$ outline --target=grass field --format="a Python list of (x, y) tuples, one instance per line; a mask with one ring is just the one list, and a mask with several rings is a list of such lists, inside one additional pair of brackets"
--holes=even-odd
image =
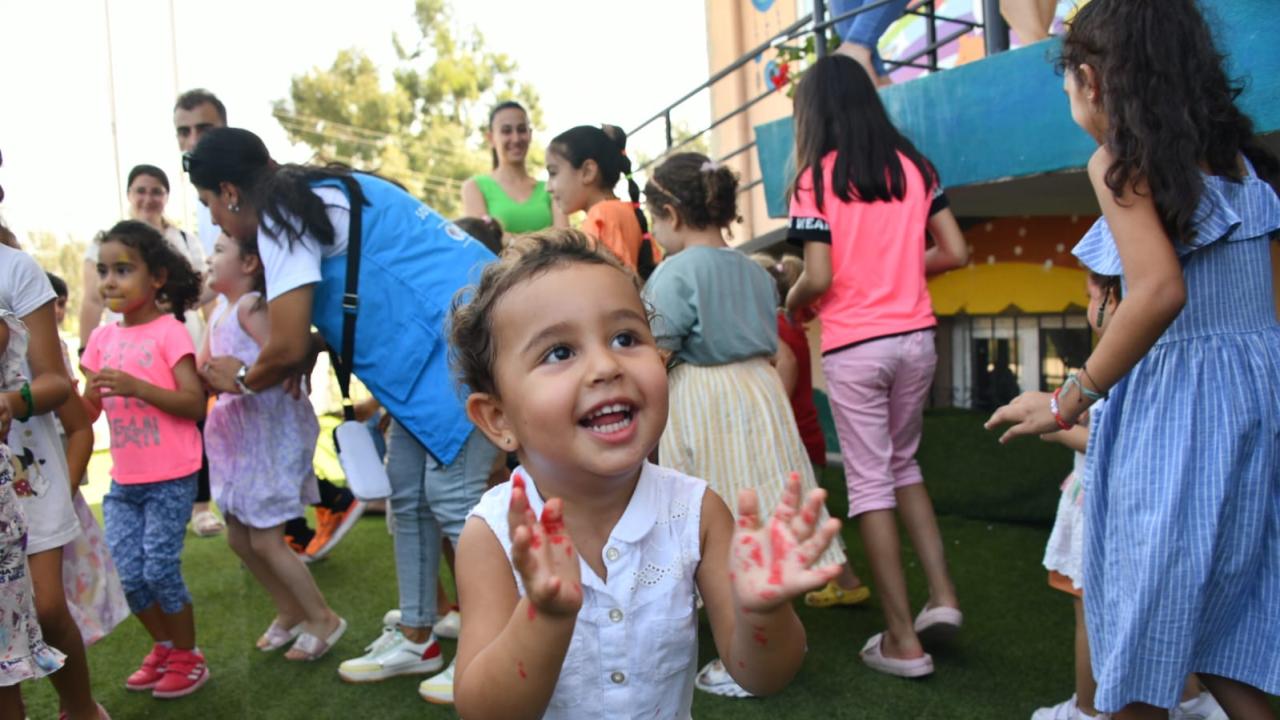
[[(1062, 449), (1029, 440), (1001, 449), (970, 413), (930, 413), (920, 457), (941, 516), (941, 527), (966, 615), (964, 632), (949, 646), (935, 649), (936, 675), (920, 682), (894, 679), (867, 670), (856, 657), (864, 640), (883, 628), (875, 601), (856, 609), (798, 610), (807, 629), (810, 652), (802, 673), (784, 693), (767, 699), (731, 700), (696, 694), (693, 711), (695, 718), (743, 720), (790, 718), (940, 718), (953, 719), (1026, 718), (1036, 707), (1062, 700), (1072, 692), (1072, 613), (1067, 597), (1047, 587), (1041, 560), (1060, 480), (1068, 471), (1069, 457)], [(374, 685), (345, 685), (335, 670), (340, 660), (355, 656), (377, 635), (382, 614), (397, 603), (390, 539), (381, 517), (366, 517), (330, 558), (314, 566), (315, 577), (334, 608), (351, 622), (350, 630), (332, 654), (314, 664), (298, 664), (258, 652), (252, 644), (273, 616), (268, 601), (220, 538), (187, 538), (183, 568), (195, 600), (199, 637), (213, 673), (209, 684), (193, 697), (164, 702), (124, 691), (123, 681), (150, 647), (145, 634), (132, 619), (89, 651), (96, 693), (115, 718), (267, 718), (284, 720), (322, 718), (453, 718), (452, 708), (427, 705), (416, 696), (417, 678), (401, 678)], [(31, 720), (56, 717), (56, 696), (44, 681), (24, 685)], [(832, 513), (841, 516), (845, 505), (840, 471), (829, 468), (823, 481), (832, 492)], [(922, 579), (909, 549), (905, 555), (913, 599), (924, 600)], [(856, 530), (848, 525), (843, 532), (860, 570), (866, 567)], [(699, 648), (703, 661), (713, 656), (714, 650), (704, 622)], [(446, 656), (454, 654), (454, 642), (444, 641)]]

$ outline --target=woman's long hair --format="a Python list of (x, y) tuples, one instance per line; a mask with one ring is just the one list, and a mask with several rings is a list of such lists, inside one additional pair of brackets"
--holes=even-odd
[(931, 164), (892, 123), (869, 76), (855, 60), (842, 55), (832, 55), (819, 60), (801, 77), (794, 98), (795, 145), (797, 173), (790, 190), (793, 194), (806, 173), (810, 174), (815, 201), (821, 211), (824, 207), (824, 184), (822, 162), (826, 155), (835, 151), (831, 191), (843, 202), (859, 201), (866, 202), (903, 200), (907, 189), (907, 178), (900, 155), (904, 156), (916, 166), (930, 191), (937, 185), (937, 175)]
[[(350, 177), (353, 173), (349, 167), (339, 165), (317, 166), (293, 165), (275, 165), (261, 139), (250, 131), (238, 128), (215, 128), (203, 135), (197, 147), (187, 156), (186, 163), (192, 182), (198, 187), (216, 191), (222, 182), (231, 183), (246, 193), (259, 215), (260, 222), (268, 221), (291, 244), (307, 234), (326, 245), (334, 243), (335, 231), (327, 213), (327, 205), (313, 190), (313, 184), (319, 180)], [(356, 184), (350, 203), (364, 202), (364, 195)]]

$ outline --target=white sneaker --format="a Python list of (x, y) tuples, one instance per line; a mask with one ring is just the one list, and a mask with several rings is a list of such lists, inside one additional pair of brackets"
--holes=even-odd
[(401, 611), (397, 608), (388, 611), (384, 614), (383, 621), (384, 628), (389, 628), (398, 626), (401, 623), (402, 615)]
[(419, 686), (419, 695), (428, 702), (435, 704), (453, 704), (454, 700), (453, 686), (456, 657), (444, 671), (423, 681)]
[(450, 610), (446, 615), (438, 620), (433, 627), (433, 631), (436, 636), (442, 638), (455, 640), (459, 637), (461, 624), (461, 616), (459, 611), (455, 610)]
[(721, 660), (717, 658), (703, 667), (695, 677), (695, 687), (700, 690), (723, 697), (740, 698), (754, 697), (750, 692), (740, 686), (728, 673)]
[(424, 643), (411, 643), (396, 626), (384, 627), (382, 635), (366, 648), (367, 652), (364, 656), (341, 662), (338, 672), (343, 681), (358, 683), (379, 681), (393, 676), (430, 673), (440, 669), (443, 664), (440, 647), (433, 636)]
[(1105, 713), (1099, 713), (1095, 716), (1090, 716), (1080, 710), (1077, 704), (1077, 697), (1073, 694), (1069, 699), (1051, 707), (1040, 708), (1033, 713), (1030, 720), (1109, 720), (1110, 715)]
[(1188, 701), (1181, 703), (1170, 712), (1170, 720), (1228, 720), (1228, 715), (1209, 692), (1202, 692), (1199, 696)]

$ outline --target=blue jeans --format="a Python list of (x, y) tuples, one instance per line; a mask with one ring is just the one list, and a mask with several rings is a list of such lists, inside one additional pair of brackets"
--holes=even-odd
[[(872, 64), (877, 74), (883, 76), (888, 74), (878, 50), (879, 39), (892, 23), (902, 16), (909, 0), (890, 0), (883, 4), (836, 23), (835, 28), (844, 42), (853, 43), (868, 48), (872, 53)], [(837, 17), (871, 3), (876, 0), (831, 0), (829, 13), (829, 17)]]
[(190, 519), (197, 492), (197, 472), (187, 476), (161, 482), (121, 485), (112, 480), (109, 492), (103, 499), (105, 537), (131, 611), (137, 613), (157, 604), (167, 615), (179, 612), (192, 601), (181, 574), (181, 557), (187, 524)]
[(392, 421), (388, 435), (387, 471), (391, 486), (390, 508), (394, 519), (394, 546), (402, 625), (412, 628), (430, 628), (437, 616), (436, 593), (442, 534), (456, 546), (467, 517), (485, 492), (487, 480), (498, 451), (479, 430), (473, 430), (462, 450), (452, 464), (445, 466), (438, 464), (415, 438), (397, 422)]

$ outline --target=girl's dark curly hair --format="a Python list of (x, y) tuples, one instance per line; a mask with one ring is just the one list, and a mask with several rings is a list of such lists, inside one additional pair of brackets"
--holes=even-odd
[(1280, 163), (1255, 138), (1252, 121), (1234, 105), (1243, 88), (1227, 79), (1223, 56), (1215, 47), (1212, 34), (1195, 0), (1095, 0), (1079, 10), (1064, 39), (1057, 66), (1083, 82), (1079, 67), (1086, 64), (1094, 69), (1100, 88), (1100, 103), (1108, 121), (1104, 143), (1115, 157), (1105, 176), (1106, 186), (1119, 198), (1136, 183), (1146, 183), (1167, 234), (1176, 243), (1186, 243), (1195, 237), (1194, 217), (1205, 186), (1202, 171), (1237, 180), (1243, 178), (1238, 156), (1245, 155), (1261, 178), (1280, 191)]
[(496, 307), (505, 294), (520, 284), (554, 269), (579, 264), (608, 266), (616, 269), (630, 279), (638, 294), (642, 287), (640, 279), (628, 269), (609, 251), (598, 247), (590, 237), (578, 230), (560, 229), (537, 232), (516, 237), (497, 261), (485, 266), (477, 285), (462, 289), (454, 299), (449, 324), (451, 359), (459, 380), (473, 392), (498, 394), (494, 372), (498, 352), (493, 332), (493, 320)]
[(656, 217), (666, 217), (665, 206), (671, 206), (683, 222), (696, 229), (728, 227), (739, 218), (736, 205), (738, 177), (730, 168), (712, 162), (707, 156), (697, 153), (678, 153), (667, 158), (654, 171), (644, 190), (648, 211)]
[(195, 306), (202, 292), (200, 275), (194, 270), (187, 259), (180, 253), (154, 228), (141, 221), (127, 220), (118, 223), (110, 229), (98, 235), (96, 242), (100, 245), (110, 242), (117, 242), (138, 252), (149, 273), (154, 277), (164, 272), (165, 282), (156, 294), (156, 299), (181, 322), (185, 320), (185, 311)]

